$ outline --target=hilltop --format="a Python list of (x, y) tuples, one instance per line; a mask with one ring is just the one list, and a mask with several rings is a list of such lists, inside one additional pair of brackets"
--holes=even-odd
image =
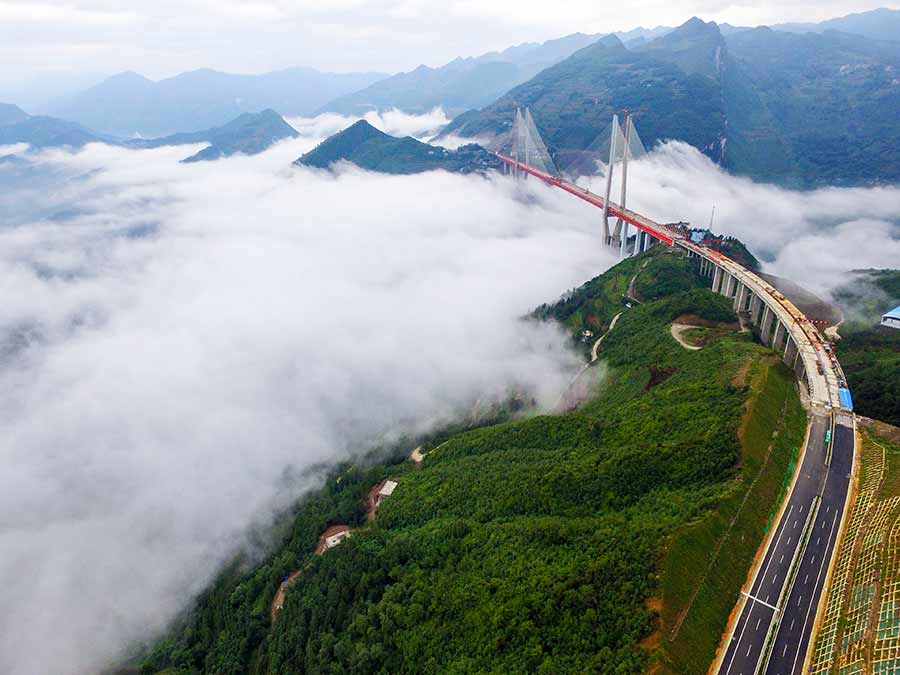
[[(196, 606), (140, 663), (143, 672), (307, 672), (328, 663), (337, 672), (604, 672), (639, 673), (655, 666), (669, 672), (705, 672), (803, 437), (805, 418), (790, 374), (776, 355), (736, 330), (730, 301), (701, 288), (686, 257), (659, 249), (625, 261), (541, 311), (565, 323), (578, 342), (589, 325), (594, 337), (608, 330), (600, 357), (578, 388), (586, 393), (550, 415), (505, 405), (494, 414), (419, 438), (404, 439), (369, 456), (368, 461), (337, 467), (323, 489), (303, 500), (282, 526), (287, 535), (263, 562), (236, 561), (199, 599)], [(707, 323), (680, 336), (701, 345), (699, 350), (682, 347), (671, 334), (671, 321), (690, 315)], [(635, 278), (646, 276), (643, 304), (627, 309), (623, 295)], [(387, 478), (398, 484), (370, 521), (371, 495)], [(324, 551), (319, 536), (342, 529), (352, 534)]]
[(412, 137), (398, 138), (380, 131), (364, 120), (360, 120), (346, 129), (330, 137), (297, 160), (296, 164), (322, 168), (328, 168), (339, 161), (349, 161), (365, 169), (387, 173), (407, 174), (439, 169), (453, 172), (466, 173), (500, 167), (500, 162), (495, 156), (476, 145), (466, 145), (454, 151), (424, 143)]
[(300, 135), (274, 110), (268, 109), (258, 113), (245, 113), (223, 126), (199, 132), (179, 134), (155, 139), (130, 141), (128, 145), (135, 147), (156, 147), (199, 143), (203, 142), (210, 143), (208, 147), (181, 161), (188, 162), (212, 160), (240, 153), (253, 155), (263, 151), (279, 140), (296, 137)]

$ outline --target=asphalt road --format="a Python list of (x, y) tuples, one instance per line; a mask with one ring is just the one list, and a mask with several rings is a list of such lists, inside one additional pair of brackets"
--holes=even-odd
[[(776, 626), (775, 642), (763, 672), (774, 675), (798, 674), (802, 667), (815, 613), (840, 523), (852, 465), (854, 438), (852, 428), (837, 427), (833, 444), (831, 466), (826, 466), (827, 450), (825, 439), (830, 423), (830, 416), (817, 415), (812, 418), (808, 443), (797, 479), (780, 521), (750, 589), (718, 672), (724, 675), (753, 675), (760, 666), (772, 625)], [(802, 552), (799, 565), (783, 604), (780, 604), (796, 557), (801, 548)], [(803, 534), (811, 518), (811, 524), (805, 547)]]

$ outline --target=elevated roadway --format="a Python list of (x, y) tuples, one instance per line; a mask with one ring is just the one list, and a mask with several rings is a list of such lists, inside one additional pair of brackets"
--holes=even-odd
[(656, 241), (685, 250), (696, 263), (699, 274), (711, 278), (712, 290), (733, 299), (734, 310), (750, 317), (762, 342), (776, 350), (807, 391), (810, 410), (807, 440), (786, 497), (749, 579), (739, 598), (737, 611), (713, 667), (721, 675), (793, 675), (801, 672), (813, 635), (816, 611), (822, 599), (845, 513), (855, 453), (855, 434), (852, 403), (839, 362), (816, 328), (790, 300), (754, 273), (718, 251), (692, 241), (683, 232), (621, 207), (559, 176), (553, 176), (499, 153), (498, 157), (517, 172), (536, 177), (618, 217), (637, 228), (636, 253)]

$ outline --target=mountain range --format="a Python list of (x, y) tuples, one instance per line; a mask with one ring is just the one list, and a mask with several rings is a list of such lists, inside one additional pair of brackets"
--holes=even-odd
[(678, 28), (643, 45), (628, 50), (618, 38), (609, 35), (519, 85), (483, 109), (460, 114), (443, 133), (492, 139), (500, 144), (511, 126), (515, 106), (528, 106), (549, 147), (563, 168), (587, 157), (595, 160), (611, 115), (626, 108), (638, 112), (637, 126), (647, 146), (666, 139), (679, 139), (690, 143), (732, 172), (796, 187), (867, 184), (900, 181), (900, 165), (894, 157), (900, 142), (900, 78), (900, 42), (874, 40), (839, 32), (797, 34), (764, 27), (723, 33), (717, 25), (694, 18)]
[(208, 69), (196, 70), (158, 81), (153, 81), (133, 72), (120, 73), (81, 93), (50, 105), (47, 113), (76, 122), (104, 134), (127, 137), (138, 136), (161, 136), (182, 132), (192, 132), (223, 125), (243, 113), (272, 108), (287, 116), (309, 115), (334, 98), (363, 88), (386, 76), (381, 73), (323, 73), (310, 68), (293, 68), (259, 75), (231, 74)]
[(52, 117), (29, 115), (15, 105), (0, 103), (0, 145), (26, 143), (34, 149), (57, 147), (79, 148), (89, 143), (97, 142), (135, 148), (151, 148), (164, 146), (209, 143), (207, 147), (183, 160), (187, 162), (218, 159), (239, 153), (256, 154), (265, 150), (277, 141), (298, 136), (297, 132), (274, 110), (268, 109), (258, 113), (244, 113), (224, 125), (197, 132), (183, 133), (151, 139), (122, 139), (96, 133), (76, 123)]

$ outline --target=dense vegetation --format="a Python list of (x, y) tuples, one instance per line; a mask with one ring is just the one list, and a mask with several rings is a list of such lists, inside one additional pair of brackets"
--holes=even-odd
[(833, 293), (845, 316), (845, 321), (839, 330), (843, 338), (835, 347), (852, 393), (855, 409), (859, 414), (900, 426), (900, 358), (900, 330), (878, 326), (882, 314), (900, 304), (900, 270), (856, 270), (849, 281)]
[[(522, 417), (427, 440), (423, 467), (401, 460), (409, 446), (370, 468), (341, 467), (322, 490), (298, 506), (282, 545), (262, 563), (236, 562), (142, 663), (143, 671), (240, 673), (641, 672), (654, 663), (665, 671), (691, 673), (708, 663), (775, 502), (803, 422), (788, 372), (747, 334), (727, 334), (694, 353), (679, 347), (667, 330), (672, 318), (689, 312), (710, 321), (735, 321), (729, 300), (703, 289), (681, 290), (689, 264), (685, 258), (657, 252), (624, 262), (539, 313), (578, 325), (587, 320), (604, 330), (606, 319), (622, 307), (621, 293), (637, 270), (676, 292), (626, 310), (603, 346), (605, 376), (592, 398), (570, 413)], [(362, 524), (365, 491), (385, 476), (401, 484), (379, 510), (377, 522), (319, 557), (312, 554), (318, 534), (332, 523)], [(269, 608), (280, 580), (295, 569), (303, 572), (287, 592), (284, 607), (270, 627)], [(671, 573), (682, 564), (728, 572), (700, 576)], [(782, 442), (770, 453), (773, 431), (781, 429)], [(675, 631), (673, 616), (686, 616)]]
[(851, 390), (856, 412), (863, 415), (895, 425), (900, 426), (900, 341), (900, 330), (884, 327), (873, 328), (848, 335), (837, 344), (837, 353)]
[(605, 38), (542, 72), (483, 109), (466, 113), (455, 119), (447, 131), (466, 136), (502, 136), (511, 126), (515, 106), (529, 106), (546, 142), (562, 168), (603, 158), (597, 139), (608, 126), (612, 114), (625, 108), (639, 110), (638, 129), (648, 147), (661, 140), (676, 139), (688, 142), (735, 173), (793, 186), (887, 183), (900, 181), (900, 167), (893, 156), (900, 141), (900, 125), (894, 112), (900, 107), (900, 87), (896, 87), (896, 73), (900, 65), (900, 42), (878, 41), (835, 32), (802, 35), (761, 28), (731, 32), (723, 36), (716, 24), (693, 20), (647, 44), (628, 49), (614, 37)]
[(339, 161), (349, 161), (363, 168), (387, 173), (408, 174), (437, 169), (464, 173), (500, 168), (501, 162), (492, 154), (473, 144), (463, 146), (454, 151), (424, 143), (411, 137), (399, 138), (383, 133), (364, 120), (360, 120), (346, 129), (328, 138), (295, 162), (299, 164), (321, 168), (327, 168)]

